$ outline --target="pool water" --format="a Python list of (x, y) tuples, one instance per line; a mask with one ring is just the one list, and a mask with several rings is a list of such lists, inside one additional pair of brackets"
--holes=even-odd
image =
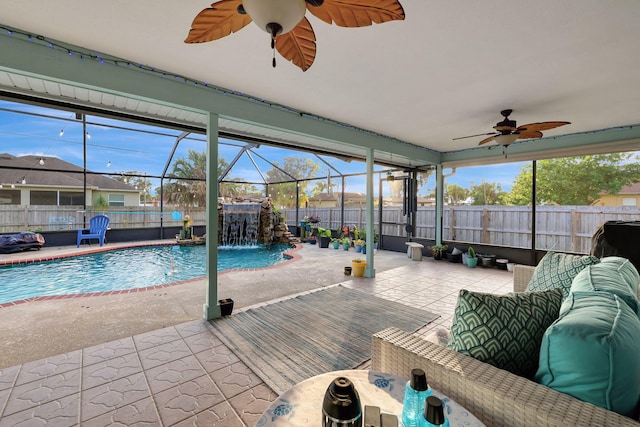
[[(186, 280), (206, 275), (206, 249), (205, 245), (193, 246), (179, 246), (157, 246), (121, 249), (57, 260), (23, 265), (8, 266), (0, 268), (0, 304), (40, 296), (61, 295), (122, 290), (147, 287)], [(284, 244), (266, 246), (262, 245), (249, 247), (218, 247), (218, 271), (240, 268), (259, 268), (271, 266), (287, 259), (283, 253), (292, 247)]]

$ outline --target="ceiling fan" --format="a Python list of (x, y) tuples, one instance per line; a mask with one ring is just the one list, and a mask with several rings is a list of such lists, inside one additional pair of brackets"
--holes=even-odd
[(396, 20), (404, 20), (404, 11), (400, 3), (394, 0), (220, 0), (198, 13), (192, 24), (185, 43), (201, 43), (219, 39), (240, 30), (252, 21), (269, 34), (274, 55), (272, 63), (276, 67), (275, 49), (286, 59), (305, 71), (314, 63), (316, 52), (316, 44), (315, 35), (310, 23), (305, 16), (307, 10), (322, 21), (344, 27), (360, 27)]
[(505, 119), (499, 122), (493, 127), (496, 132), (478, 134), (463, 137), (453, 138), (456, 140), (467, 138), (490, 135), (490, 136), (480, 141), (478, 145), (482, 145), (494, 140), (499, 144), (506, 147), (518, 139), (527, 139), (540, 138), (543, 136), (542, 131), (559, 127), (571, 123), (564, 121), (553, 121), (532, 123), (516, 127), (516, 120), (509, 120), (509, 116), (512, 112), (512, 109), (501, 110), (501, 114)]

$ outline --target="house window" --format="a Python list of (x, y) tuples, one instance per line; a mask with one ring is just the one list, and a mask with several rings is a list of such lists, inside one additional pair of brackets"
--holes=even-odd
[(63, 206), (74, 205), (83, 205), (84, 203), (83, 196), (83, 192), (70, 192), (60, 191), (59, 196), (59, 205)]
[(30, 193), (30, 205), (57, 205), (57, 191), (36, 191), (32, 190)]
[(20, 190), (14, 190), (0, 189), (0, 205), (21, 205), (21, 194)]
[(108, 197), (109, 202), (109, 206), (125, 206), (125, 198), (124, 194), (109, 194)]
[(622, 199), (622, 206), (636, 206), (637, 204), (637, 199), (635, 198), (626, 197)]

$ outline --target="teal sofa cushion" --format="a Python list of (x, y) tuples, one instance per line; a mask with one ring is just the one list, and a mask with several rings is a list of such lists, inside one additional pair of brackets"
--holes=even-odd
[(537, 291), (555, 288), (561, 288), (563, 291), (563, 298), (567, 297), (573, 280), (578, 273), (588, 266), (601, 262), (597, 257), (591, 256), (572, 255), (563, 253), (548, 252), (542, 259), (536, 267), (532, 277), (527, 286), (526, 291)]
[(603, 258), (599, 264), (588, 266), (577, 275), (574, 279), (571, 287), (570, 292), (610, 292), (615, 294), (627, 303), (632, 310), (637, 314), (639, 308), (638, 295), (638, 286), (640, 282), (640, 276), (632, 263), (626, 258), (612, 256)]
[(637, 416), (637, 408), (640, 397), (640, 319), (627, 303), (612, 292), (572, 292), (562, 305), (560, 318), (547, 329), (541, 343), (539, 367), (534, 379), (539, 383), (582, 400), (628, 416)]
[(546, 329), (558, 318), (562, 297), (561, 289), (552, 289), (547, 291), (498, 295), (460, 290), (451, 329), (448, 348), (524, 377), (532, 379), (537, 369), (541, 339)]

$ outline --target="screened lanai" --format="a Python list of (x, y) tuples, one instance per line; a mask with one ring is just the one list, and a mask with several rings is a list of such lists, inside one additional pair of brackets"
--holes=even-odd
[[(297, 149), (277, 140), (220, 132), (218, 143), (218, 203), (241, 199), (270, 198), (293, 234), (302, 235), (299, 224), (307, 218), (317, 218), (321, 226), (339, 233), (344, 227), (365, 230), (369, 224), (381, 250), (403, 251), (408, 241), (464, 247), (472, 245), (520, 262), (535, 262), (541, 250), (560, 250), (588, 254), (592, 231), (606, 220), (637, 220), (638, 210), (633, 187), (638, 164), (637, 152), (611, 153), (597, 160), (587, 156), (572, 158), (566, 164), (541, 163), (552, 173), (554, 167), (599, 167), (608, 174), (607, 164), (618, 163), (626, 180), (615, 195), (615, 188), (605, 197), (606, 187), (588, 197), (548, 205), (544, 180), (529, 181), (537, 162), (511, 162), (490, 166), (442, 168), (442, 189), (435, 184), (439, 168), (432, 165), (408, 168), (386, 162), (373, 163), (371, 175), (372, 210), (367, 208), (367, 162), (355, 156), (336, 156), (322, 150)], [(178, 233), (183, 217), (189, 215), (199, 233), (207, 232), (207, 139), (203, 130), (84, 109), (73, 110), (8, 96), (0, 103), (2, 162), (0, 169), (0, 190), (3, 234), (29, 230), (44, 232), (47, 241), (71, 245), (75, 229), (85, 225), (89, 217), (103, 212), (111, 217), (111, 237), (116, 240), (170, 237)], [(535, 182), (540, 188), (541, 203), (532, 203)], [(441, 215), (442, 231), (439, 239), (436, 218)]]
[[(147, 225), (165, 227), (180, 218), (167, 218), (177, 206), (182, 214), (202, 215), (206, 206), (204, 184), (206, 180), (206, 138), (199, 129), (183, 129), (141, 120), (133, 121), (106, 114), (89, 114), (6, 100), (0, 107), (3, 122), (2, 143), (5, 154), (0, 183), (6, 205), (44, 205), (60, 207), (62, 211), (51, 216), (69, 218), (74, 223), (86, 223), (87, 215), (103, 212), (127, 216), (112, 222), (115, 228), (130, 228)], [(337, 206), (357, 204), (363, 206), (366, 177), (366, 164), (359, 158), (333, 155), (321, 150), (299, 150), (276, 141), (223, 133), (218, 142), (218, 193), (221, 200), (254, 196), (270, 197), (278, 209), (293, 210), (287, 221), (294, 226), (302, 218), (327, 205), (327, 199)], [(397, 201), (402, 199), (407, 180), (389, 181), (388, 176), (407, 176), (398, 166), (375, 164), (374, 172), (386, 184), (383, 192)], [(23, 226), (44, 231), (56, 231), (66, 221), (58, 219), (48, 221), (43, 218), (26, 218), (3, 224), (4, 232), (16, 231)], [(346, 221), (342, 218), (334, 216), (332, 222), (336, 229)], [(430, 174), (430, 167), (424, 167), (425, 174)], [(376, 185), (375, 194), (382, 194), (379, 189)], [(345, 201), (344, 193), (351, 194)], [(73, 206), (64, 212), (64, 206)], [(203, 217), (197, 220), (203, 226)], [(65, 190), (56, 187), (67, 185)]]
[[(495, 46), (502, 45), (504, 29), (486, 35), (492, 42), (476, 47), (477, 16), (487, 13), (496, 20), (494, 8), (478, 6), (477, 13), (455, 11), (457, 5), (406, 4), (407, 21), (370, 29), (384, 35), (374, 44), (368, 28), (363, 43), (347, 44), (331, 26), (314, 26), (320, 38), (335, 47), (323, 49), (323, 55), (338, 55), (318, 62), (309, 74), (296, 74), (282, 65), (268, 74), (257, 65), (260, 52), (248, 28), (241, 42), (246, 56), (230, 44), (220, 43), (207, 50), (182, 46), (184, 21), (178, 19), (162, 31), (158, 26), (144, 24), (149, 38), (134, 37), (137, 25), (126, 26), (116, 35), (112, 30), (124, 15), (143, 23), (169, 15), (191, 19), (193, 12), (164, 1), (151, 11), (138, 7), (100, 7), (100, 20), (86, 19), (84, 5), (80, 4), (35, 9), (22, 14), (23, 4), (12, 5), (3, 24), (0, 84), (6, 109), (45, 108), (42, 119), (52, 121), (45, 135), (30, 135), (28, 144), (20, 135), (37, 132), (35, 127), (12, 132), (9, 152), (27, 156), (19, 166), (6, 165), (2, 199), (24, 209), (27, 196), (25, 192), (40, 167), (52, 172), (75, 169), (65, 190), (34, 189), (35, 202), (73, 207), (74, 215), (94, 209), (93, 199), (85, 196), (79, 210), (75, 189), (87, 193), (103, 187), (89, 178), (106, 177), (122, 184), (107, 204), (124, 212), (126, 204), (139, 213), (114, 221), (131, 238), (152, 223), (171, 236), (173, 206), (165, 211), (169, 203), (188, 203), (195, 216), (195, 201), (180, 183), (190, 182), (173, 173), (179, 159), (188, 159), (190, 146), (205, 153), (206, 177), (222, 177), (221, 186), (204, 186), (203, 176), (190, 177), (205, 201), (240, 189), (278, 197), (290, 228), (306, 215), (319, 215), (332, 229), (356, 219), (373, 231), (378, 226), (383, 248), (402, 250), (408, 238), (431, 243), (467, 244), (523, 262), (534, 263), (540, 251), (552, 249), (584, 252), (594, 226), (608, 219), (628, 219), (637, 216), (636, 176), (639, 129), (633, 107), (636, 98), (632, 60), (625, 45), (638, 26), (626, 20), (637, 12), (631, 5), (625, 10), (568, 8), (575, 18), (573, 39), (556, 33), (565, 26), (560, 13), (549, 15), (543, 5), (518, 5), (532, 16), (543, 15), (547, 31), (516, 31), (522, 52), (546, 51), (547, 43), (555, 47), (549, 60), (532, 64), (527, 55), (517, 56), (522, 62), (479, 77), (475, 70), (496, 70)], [(512, 108), (519, 123), (564, 119), (572, 125), (548, 132), (540, 139), (518, 141), (506, 147), (457, 138), (491, 130), (503, 108)], [(274, 164), (284, 167), (287, 150), (299, 150), (320, 166), (311, 181), (300, 180), (303, 190), (294, 194), (286, 187), (296, 180), (283, 173), (274, 180), (268, 175)], [(591, 185), (581, 197), (556, 197), (568, 183), (551, 180), (555, 176), (571, 176), (570, 184), (587, 181), (585, 176), (556, 172), (597, 167), (612, 185)], [(432, 16), (432, 12), (455, 16), (457, 38), (449, 40), (455, 48), (438, 44), (436, 51), (420, 56), (427, 31), (451, 31), (452, 19), (437, 19), (432, 27), (412, 18)], [(361, 55), (341, 54), (337, 47), (367, 49), (373, 62), (359, 77), (341, 78), (343, 69), (357, 71)], [(450, 53), (468, 51), (466, 66), (433, 68), (432, 64), (452, 64)], [(364, 194), (363, 206), (348, 206), (341, 192)], [(149, 146), (132, 142), (141, 129), (149, 131)], [(52, 227), (69, 227), (69, 215), (61, 215), (52, 221)], [(44, 154), (58, 157), (74, 166), (54, 167)], [(601, 73), (602, 59), (626, 65)], [(107, 143), (102, 134), (123, 133), (121, 141)], [(332, 194), (335, 206), (321, 205), (322, 193)], [(210, 213), (200, 219), (202, 225), (217, 226)], [(611, 179), (610, 168), (623, 171), (625, 179)], [(45, 143), (39, 152), (28, 148), (34, 139)], [(614, 50), (604, 42), (619, 32)], [(266, 150), (285, 150), (279, 155), (258, 154)], [(387, 180), (385, 168), (393, 169), (394, 180)], [(136, 158), (134, 165), (124, 165), (122, 158)], [(232, 166), (227, 172), (218, 166), (223, 160)], [(57, 25), (74, 16), (73, 26)], [(599, 18), (596, 26), (589, 17), (592, 12)], [(406, 49), (396, 48), (400, 35)], [(294, 209), (283, 202), (297, 199)], [(34, 227), (50, 226), (46, 219)], [(550, 42), (566, 39), (566, 46)], [(450, 24), (438, 30), (436, 22)], [(59, 149), (65, 144), (69, 157)]]

